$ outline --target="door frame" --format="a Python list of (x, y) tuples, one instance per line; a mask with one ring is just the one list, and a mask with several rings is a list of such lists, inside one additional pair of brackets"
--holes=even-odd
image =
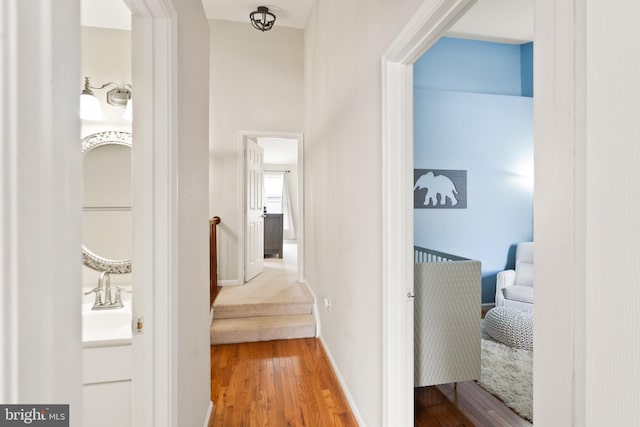
[(177, 276), (176, 238), (178, 223), (174, 208), (177, 204), (177, 133), (176, 88), (178, 83), (175, 68), (177, 61), (177, 13), (172, 0), (124, 0), (132, 13), (132, 83), (136, 90), (134, 109), (133, 135), (137, 142), (133, 147), (133, 211), (134, 225), (133, 238), (134, 280), (144, 286), (135, 286), (132, 302), (134, 318), (143, 317), (144, 332), (132, 336), (133, 373), (132, 392), (134, 403), (132, 409), (132, 426), (177, 426), (178, 397), (177, 392), (178, 375), (177, 356), (177, 305), (173, 303), (176, 298)]
[[(534, 119), (535, 171), (534, 239), (536, 243), (536, 261), (534, 274), (540, 279), (535, 298), (534, 393), (533, 399), (534, 415), (540, 424), (585, 425), (586, 332), (585, 237), (587, 180), (585, 146), (586, 134), (586, 55), (587, 25), (584, 5), (558, 0), (547, 1), (535, 0)], [(445, 2), (426, 0), (382, 57), (383, 93), (382, 101), (383, 115), (383, 380), (383, 425), (413, 424), (412, 367), (412, 363), (404, 369), (411, 356), (413, 336), (408, 335), (406, 289), (392, 287), (395, 282), (411, 285), (412, 260), (410, 244), (413, 240), (413, 219), (410, 192), (413, 182), (407, 175), (411, 173), (413, 140), (412, 133), (412, 63), (464, 10), (474, 2)], [(555, 304), (559, 300), (567, 301), (567, 310), (557, 310)], [(568, 204), (569, 209), (557, 210), (558, 203)]]
[(238, 262), (237, 269), (238, 285), (245, 284), (245, 245), (246, 247), (245, 225), (247, 220), (246, 203), (246, 174), (244, 157), (245, 149), (245, 141), (250, 138), (257, 138), (261, 137), (294, 139), (298, 141), (298, 193), (297, 210), (298, 214), (297, 223), (297, 279), (300, 284), (304, 281), (304, 137), (302, 133), (279, 132), (265, 131), (254, 131), (240, 130), (238, 133), (238, 180), (237, 194), (242, 195), (237, 199), (238, 225), (238, 241), (237, 256)]
[(36, 2), (5, 0), (0, 5), (1, 56), (0, 75), (0, 171), (0, 298), (0, 401), (7, 403), (68, 403), (72, 420), (82, 420), (82, 368), (80, 290), (81, 276), (81, 200), (82, 160), (80, 152), (80, 120), (78, 116), (78, 91), (80, 80), (80, 27), (79, 0), (44, 0)]
[(383, 426), (414, 425), (413, 367), (413, 300), (408, 296), (413, 294), (413, 195), (411, 190), (413, 186), (413, 63), (425, 52), (474, 4), (477, 0), (459, 0), (451, 1), (425, 0), (384, 53), (382, 59), (382, 189), (383, 211), (382, 234), (383, 344)]
[[(82, 368), (80, 307), (78, 289), (71, 286), (56, 287), (51, 284), (80, 283), (81, 209), (81, 155), (79, 147), (80, 126), (77, 91), (80, 80), (79, 42), (80, 25), (79, 0), (47, 0), (35, 3), (12, 0), (2, 4), (1, 26), (8, 36), (0, 46), (6, 61), (0, 74), (0, 89), (14, 96), (3, 97), (0, 115), (6, 142), (0, 151), (0, 161), (8, 170), (0, 179), (7, 191), (0, 196), (3, 218), (0, 234), (10, 231), (0, 248), (3, 261), (0, 272), (6, 285), (0, 305), (3, 311), (2, 330), (3, 343), (0, 354), (3, 360), (0, 372), (7, 380), (0, 390), (3, 400), (16, 403), (27, 398), (69, 404), (73, 420), (82, 420)], [(140, 177), (149, 193), (134, 205), (134, 214), (141, 212), (139, 231), (133, 239), (141, 244), (134, 255), (137, 279), (144, 285), (134, 299), (134, 313), (145, 313), (145, 333), (133, 337), (133, 426), (176, 426), (178, 401), (176, 391), (178, 372), (175, 354), (177, 306), (173, 305), (177, 264), (172, 244), (177, 221), (171, 210), (174, 206), (175, 188), (170, 178), (175, 176), (176, 118), (175, 102), (177, 28), (172, 0), (125, 0), (133, 15), (132, 40), (135, 54), (132, 70), (136, 95), (134, 133), (140, 142), (133, 147), (147, 147), (150, 156), (140, 163)]]

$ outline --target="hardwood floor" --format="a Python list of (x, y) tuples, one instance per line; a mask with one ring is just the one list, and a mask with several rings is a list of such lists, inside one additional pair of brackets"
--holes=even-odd
[[(319, 340), (312, 338), (288, 340), (219, 345), (211, 346), (211, 396), (216, 408), (209, 426), (241, 427), (246, 426), (332, 426), (358, 426)], [(415, 427), (441, 427), (445, 426), (476, 427), (500, 426), (517, 427), (532, 425), (514, 413), (499, 400), (472, 381), (458, 383), (456, 391), (452, 384), (415, 389)]]
[(245, 426), (358, 426), (319, 340), (312, 338), (301, 339), (220, 345), (211, 346), (211, 365), (212, 377), (211, 394), (215, 409), (211, 426)]
[(453, 384), (416, 388), (414, 392), (415, 400), (415, 427), (439, 427), (443, 426), (476, 427), (524, 427), (533, 425), (512, 411), (498, 399), (483, 389), (473, 381), (459, 382), (456, 391)]

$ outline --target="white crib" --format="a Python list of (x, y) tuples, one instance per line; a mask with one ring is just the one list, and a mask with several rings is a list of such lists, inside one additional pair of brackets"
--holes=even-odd
[(415, 247), (414, 291), (415, 295), (414, 314), (414, 343), (415, 387), (480, 379), (481, 333), (481, 262), (419, 247)]

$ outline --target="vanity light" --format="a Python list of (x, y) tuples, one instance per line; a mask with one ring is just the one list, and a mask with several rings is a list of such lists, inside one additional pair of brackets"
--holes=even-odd
[(132, 122), (132, 101), (133, 100), (129, 99), (126, 105), (125, 110), (123, 114), (122, 118), (127, 121)]
[(89, 78), (85, 77), (84, 89), (83, 90), (80, 97), (80, 118), (84, 120), (104, 120), (105, 117), (100, 106), (99, 100), (95, 96), (92, 90), (90, 85)]
[(276, 17), (273, 13), (269, 12), (268, 8), (264, 6), (259, 6), (256, 11), (251, 12), (249, 16), (253, 27), (263, 32), (267, 31), (272, 29), (276, 19)]
[(80, 109), (80, 118), (86, 120), (104, 120), (105, 117), (100, 107), (100, 103), (91, 89), (100, 90), (113, 85), (115, 87), (106, 93), (107, 103), (111, 105), (125, 108), (123, 118), (127, 119), (127, 110), (129, 106), (131, 98), (131, 85), (127, 84), (121, 87), (113, 82), (109, 82), (97, 87), (91, 86), (89, 78), (85, 77), (84, 89), (81, 94)]

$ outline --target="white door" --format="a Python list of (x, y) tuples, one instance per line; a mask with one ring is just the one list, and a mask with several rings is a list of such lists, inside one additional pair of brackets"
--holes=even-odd
[(246, 189), (246, 211), (245, 250), (245, 282), (250, 280), (264, 271), (264, 225), (263, 202), (263, 149), (254, 141), (246, 138), (245, 153)]

